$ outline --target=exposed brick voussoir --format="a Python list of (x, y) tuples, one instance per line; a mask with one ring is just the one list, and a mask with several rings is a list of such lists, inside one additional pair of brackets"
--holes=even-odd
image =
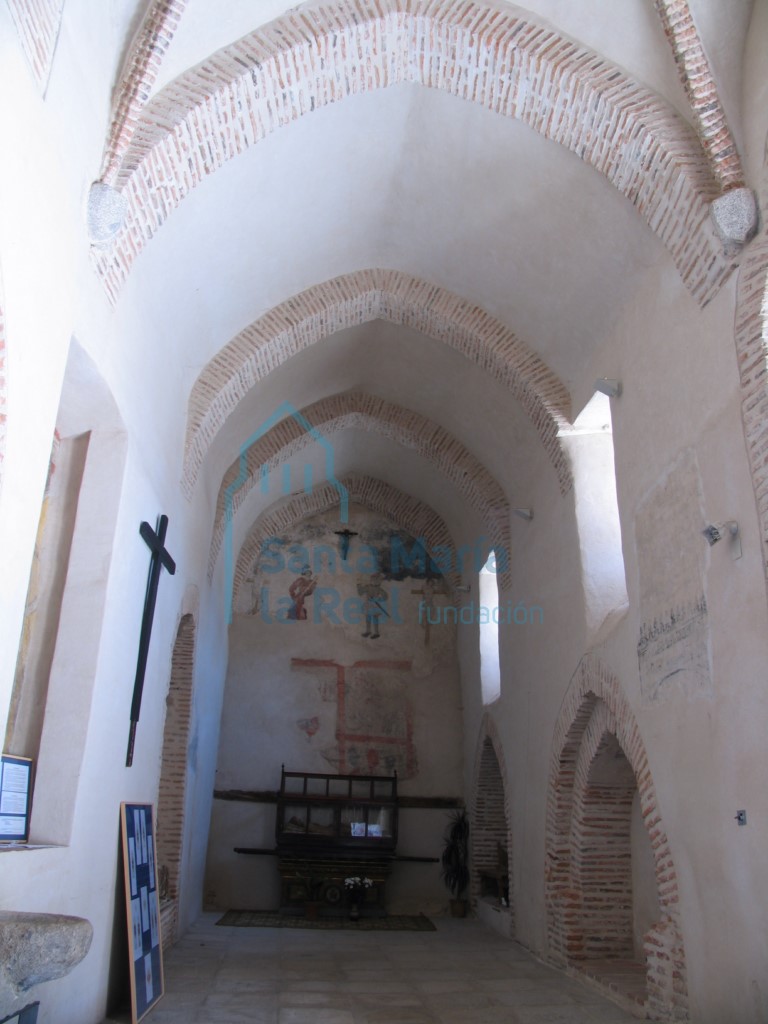
[[(324, 399), (300, 411), (302, 417), (325, 437), (351, 427), (376, 432), (393, 439), (399, 444), (417, 451), (435, 465), (457, 488), (480, 515), (493, 548), (510, 552), (509, 505), (502, 488), (477, 459), (455, 438), (436, 423), (414, 412), (375, 396), (358, 392), (348, 392)], [(313, 437), (296, 418), (288, 415), (248, 448), (227, 470), (219, 489), (209, 563), (210, 575), (221, 548), (226, 520), (227, 493), (231, 493), (231, 513), (236, 513), (258, 481), (263, 468), (274, 468), (308, 445), (315, 443)], [(508, 567), (499, 573), (499, 585), (505, 590), (511, 585), (511, 573)]]
[(24, 52), (36, 81), (41, 91), (45, 91), (51, 71), (65, 0), (7, 0), (8, 5)]
[[(654, 1018), (688, 1020), (688, 1008), (685, 959), (679, 923), (679, 893), (672, 855), (661, 819), (650, 770), (637, 723), (616, 677), (592, 655), (583, 658), (568, 690), (554, 730), (546, 824), (546, 859), (545, 894), (549, 955), (554, 963), (583, 963), (608, 956), (633, 958), (631, 877), (627, 868), (631, 860), (631, 810), (635, 791), (638, 795), (653, 850), (657, 888), (662, 916), (645, 938), (647, 1010)], [(634, 783), (617, 776), (610, 785), (597, 784), (590, 771), (607, 735), (615, 735), (634, 775)]]
[[(380, 480), (361, 474), (350, 474), (339, 481), (347, 490), (350, 502), (356, 502), (371, 510), (388, 516), (401, 528), (415, 537), (424, 537), (429, 553), (440, 547), (444, 550), (456, 551), (456, 547), (444, 522), (435, 510), (418, 499)], [(279, 536), (291, 528), (295, 523), (339, 505), (340, 499), (338, 490), (330, 483), (307, 494), (298, 495), (276, 504), (259, 516), (251, 528), (237, 555), (234, 572), (233, 589), (235, 601), (245, 579), (253, 567), (265, 540)], [(448, 584), (454, 586), (460, 581), (454, 573), (447, 576)]]
[[(275, 130), (320, 107), (349, 95), (405, 81), (437, 88), (520, 121), (577, 154), (627, 196), (668, 249), (688, 287), (701, 303), (709, 300), (732, 269), (708, 224), (709, 202), (719, 193), (697, 136), (667, 103), (598, 55), (519, 15), (476, 0), (466, 11), (463, 4), (425, 0), (335, 0), (306, 11), (294, 11), (221, 50), (165, 87), (143, 110), (132, 134), (120, 127), (121, 116), (128, 124), (140, 83), (151, 74), (152, 62), (138, 60), (136, 75), (128, 74), (110, 139), (108, 168), (129, 204), (124, 227), (109, 250), (93, 252), (94, 261), (113, 300), (126, 277), (135, 258), (183, 198), (207, 176)], [(723, 144), (721, 166), (731, 165)], [(111, 168), (118, 156), (122, 162), (116, 174)], [(719, 132), (708, 126), (706, 138)]]
[(571, 469), (558, 435), (569, 419), (570, 399), (567, 390), (554, 373), (505, 326), (465, 300), (433, 284), (390, 270), (363, 270), (316, 285), (273, 308), (230, 341), (202, 370), (190, 393), (182, 487), (190, 495), (207, 450), (223, 423), (256, 383), (294, 355), (338, 331), (379, 318), (414, 329), (454, 349), (483, 368), (511, 392), (529, 416), (556, 471), (562, 494), (572, 487)]

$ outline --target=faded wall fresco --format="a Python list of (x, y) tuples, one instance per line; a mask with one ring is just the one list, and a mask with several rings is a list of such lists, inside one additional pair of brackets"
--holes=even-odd
[(282, 764), (291, 769), (388, 774), (396, 770), (402, 785), (423, 796), (461, 793), (461, 717), (455, 624), (435, 611), (454, 604), (457, 598), (417, 543), (385, 517), (352, 504), (348, 524), (343, 529), (333, 509), (298, 523), (289, 536), (268, 539), (256, 559), (231, 626), (229, 666), (222, 719), (217, 787), (257, 790), (276, 786)]
[(438, 795), (461, 792), (461, 722), (455, 624), (435, 611), (455, 603), (448, 584), (416, 541), (384, 517), (354, 505), (343, 529), (334, 509), (296, 524), (289, 536), (270, 538), (262, 547), (239, 599), (230, 636), (230, 661), (222, 723), (217, 788), (259, 789), (275, 787), (282, 762), (290, 769), (388, 774), (396, 770), (403, 786), (410, 784), (413, 792)]
[[(351, 504), (347, 537), (333, 511), (304, 520), (257, 558), (230, 628), (228, 669), (222, 714), (215, 789), (221, 793), (277, 790), (282, 763), (289, 770), (387, 775), (397, 771), (400, 794), (427, 797), (459, 796), (463, 791), (462, 717), (455, 626), (449, 617), (424, 614), (459, 603), (440, 574), (422, 572), (416, 556), (412, 565), (393, 564), (414, 551), (415, 540), (380, 515)], [(275, 858), (236, 855), (234, 847), (270, 848), (274, 845), (275, 805), (264, 800), (214, 799), (206, 881), (207, 906), (277, 907), (279, 888)], [(436, 864), (397, 865), (387, 890), (390, 909), (441, 906), (446, 896)], [(401, 810), (399, 853), (438, 857), (447, 812), (439, 807)], [(346, 561), (340, 548), (349, 543)], [(477, 624), (460, 627), (477, 631)]]
[(647, 703), (663, 700), (676, 692), (689, 696), (712, 691), (711, 657), (704, 580), (706, 542), (701, 533), (705, 523), (700, 475), (694, 452), (683, 453), (660, 482), (646, 497), (638, 511), (636, 531), (639, 556), (641, 625), (638, 647), (642, 699)]

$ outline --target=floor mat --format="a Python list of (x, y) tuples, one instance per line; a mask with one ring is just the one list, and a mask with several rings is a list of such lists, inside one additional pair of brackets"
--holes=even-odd
[(366, 917), (353, 921), (346, 917), (333, 917), (310, 919), (301, 916), (285, 915), (272, 911), (229, 910), (215, 923), (220, 926), (237, 927), (292, 928), (327, 930), (336, 930), (345, 929), (361, 931), (436, 931), (435, 925), (424, 915), (391, 915), (384, 917)]

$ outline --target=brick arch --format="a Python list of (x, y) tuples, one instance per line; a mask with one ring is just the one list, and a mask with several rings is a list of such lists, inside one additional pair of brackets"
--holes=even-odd
[(685, 283), (702, 304), (712, 297), (731, 269), (708, 224), (708, 203), (719, 194), (697, 135), (664, 99), (631, 79), (621, 68), (515, 9), (502, 9), (491, 3), (456, 4), (450, 0), (337, 0), (290, 12), (218, 52), (165, 87), (144, 109), (115, 181), (127, 200), (126, 222), (113, 246), (92, 256), (113, 301), (138, 254), (185, 196), (204, 178), (275, 130), (318, 108), (352, 94), (406, 82), (439, 89), (519, 121), (578, 155), (628, 198), (669, 251)]
[[(386, 515), (401, 528), (416, 538), (425, 538), (428, 553), (438, 548), (457, 552), (450, 533), (440, 515), (425, 503), (381, 480), (362, 474), (350, 474), (340, 479), (340, 483), (347, 489), (350, 503), (358, 503), (373, 511)], [(286, 502), (279, 502), (259, 516), (250, 530), (238, 553), (233, 576), (233, 594), (236, 602), (241, 587), (263, 544), (268, 539), (281, 536), (297, 522), (337, 506), (340, 502), (338, 489), (330, 483), (307, 494), (296, 495)], [(445, 576), (452, 586), (460, 581), (456, 573)]]
[(583, 658), (571, 682), (554, 730), (547, 802), (545, 888), (550, 959), (561, 965), (577, 963), (585, 954), (580, 925), (584, 888), (579, 865), (574, 863), (574, 846), (589, 779), (589, 769), (607, 732), (614, 735), (635, 777), (644, 822), (652, 844), (661, 917), (645, 938), (647, 1009), (654, 1017), (678, 1020), (688, 1019), (685, 957), (679, 917), (679, 893), (670, 845), (663, 826), (647, 756), (634, 715), (616, 677), (592, 655)]
[(476, 306), (446, 290), (401, 272), (389, 270), (365, 270), (342, 276), (310, 288), (279, 305), (239, 333), (203, 368), (190, 393), (185, 448), (184, 487), (189, 494), (209, 446), (229, 415), (257, 381), (301, 351), (338, 331), (378, 319), (412, 328), (464, 355), (509, 389), (530, 418), (555, 469), (563, 494), (572, 488), (572, 472), (558, 435), (570, 416), (570, 396), (559, 378), (505, 326)]
[[(492, 547), (510, 554), (509, 505), (503, 490), (492, 475), (457, 439), (437, 424), (416, 412), (372, 395), (360, 392), (348, 392), (323, 399), (301, 410), (300, 416), (325, 437), (349, 428), (358, 428), (388, 436), (404, 447), (414, 449), (447, 476), (480, 515)], [(219, 488), (209, 566), (211, 574), (223, 540), (226, 517), (227, 491), (231, 492), (231, 513), (235, 514), (259, 479), (262, 468), (273, 469), (315, 440), (298, 419), (288, 415), (252, 444), (228, 469)], [(511, 574), (508, 566), (498, 574), (500, 585), (507, 589), (511, 584)]]
[(740, 374), (742, 417), (762, 540), (764, 572), (768, 586), (768, 473), (766, 469), (766, 452), (768, 448), (768, 231), (764, 233), (751, 244), (739, 272), (736, 303), (735, 340), (737, 361)]
[(172, 945), (178, 937), (178, 909), (181, 881), (189, 735), (191, 721), (193, 676), (195, 651), (196, 623), (193, 615), (187, 612), (180, 619), (172, 654), (170, 682), (167, 698), (158, 799), (156, 850), (157, 862), (167, 879), (167, 892), (161, 906), (164, 945)]
[(736, 144), (728, 125), (726, 115), (718, 93), (717, 83), (696, 27), (688, 0), (654, 0), (654, 4), (673, 52), (680, 80), (690, 103), (700, 138), (719, 186), (724, 191), (744, 185), (743, 171)]
[(503, 844), (507, 857), (509, 912), (511, 923), (511, 934), (514, 934), (514, 905), (513, 844), (511, 826), (511, 815), (506, 786), (507, 773), (501, 739), (494, 719), (486, 713), (482, 721), (476, 750), (471, 808), (471, 834), (472, 866), (471, 895), (474, 904), (481, 896), (483, 875), (492, 876), (498, 868), (497, 843)]
[(605, 703), (600, 700), (594, 706), (580, 746), (575, 770), (571, 838), (572, 886), (581, 896), (578, 918), (571, 923), (569, 942), (573, 959), (585, 961), (610, 957), (634, 960), (631, 858), (631, 824), (633, 799), (638, 790), (636, 777), (625, 755), (622, 759), (624, 771), (616, 770), (609, 786), (594, 779), (593, 774), (599, 755), (607, 750), (616, 732), (615, 718)]
[(130, 46), (113, 102), (113, 113), (102, 165), (100, 181), (114, 185), (121, 166), (159, 72), (160, 68), (189, 0), (151, 0), (141, 25)]

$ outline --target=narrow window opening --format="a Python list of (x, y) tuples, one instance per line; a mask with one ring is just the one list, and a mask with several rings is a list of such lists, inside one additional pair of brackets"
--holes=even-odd
[(597, 391), (575, 421), (572, 430), (563, 437), (571, 456), (574, 475), (575, 508), (579, 537), (586, 624), (589, 642), (595, 642), (604, 627), (615, 621), (616, 616), (625, 612), (628, 602), (615, 471), (611, 406), (609, 398)]
[(500, 667), (498, 626), (499, 620), (499, 594), (495, 551), (492, 549), (485, 564), (479, 574), (479, 626), (481, 691), (483, 704), (488, 705), (500, 697)]

